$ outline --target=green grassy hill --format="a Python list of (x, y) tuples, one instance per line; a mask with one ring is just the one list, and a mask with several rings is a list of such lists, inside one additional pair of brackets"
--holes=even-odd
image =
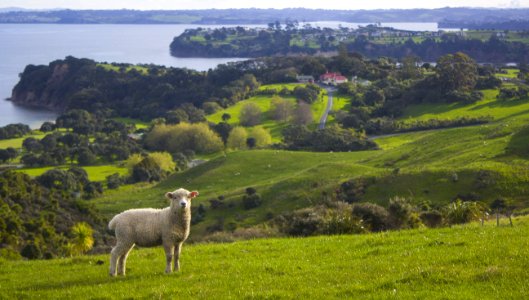
[[(243, 106), (248, 103), (255, 103), (262, 110), (262, 121), (261, 125), (270, 132), (273, 142), (280, 142), (282, 137), (281, 131), (289, 124), (286, 122), (278, 122), (272, 119), (269, 112), (271, 108), (271, 102), (272, 96), (262, 95), (257, 95), (245, 100), (243, 100), (230, 107), (218, 111), (206, 117), (208, 122), (218, 123), (222, 121), (222, 115), (226, 113), (232, 117), (228, 120), (228, 123), (234, 126), (238, 126), (240, 112)], [(319, 99), (312, 104), (311, 105), (314, 120), (312, 126), (315, 128), (324, 112), (327, 102), (327, 94), (325, 90), (322, 90)], [(261, 86), (258, 90), (275, 90), (278, 92), (283, 89), (286, 89), (292, 91), (297, 86), (304, 85), (306, 84), (293, 83), (288, 84), (273, 84)], [(344, 100), (338, 101), (334, 107), (341, 110), (345, 105)], [(287, 100), (295, 103), (295, 97), (282, 97)]]
[(109, 278), (108, 273), (108, 255), (88, 256), (64, 259), (32, 261), (0, 261), (0, 278), (1, 298), (10, 299), (28, 298), (53, 299), (95, 298), (100, 299), (137, 298), (220, 299), (232, 298), (265, 299), (281, 299), (299, 298), (310, 299), (384, 299), (388, 298), (411, 299), (524, 299), (529, 293), (528, 250), (529, 218), (515, 219), (515, 227), (496, 227), (489, 222), (483, 227), (476, 224), (439, 229), (422, 229), (362, 235), (332, 236), (254, 240), (227, 244), (184, 245), (181, 260), (182, 269), (178, 274), (164, 275), (165, 258), (161, 248), (134, 250), (128, 259), (127, 278)]
[[(510, 200), (520, 209), (529, 208), (529, 130), (526, 126), (529, 116), (528, 100), (500, 101), (495, 99), (496, 91), (485, 91), (486, 98), (474, 104), (464, 105), (440, 104), (410, 106), (402, 120), (437, 118), (452, 118), (470, 115), (476, 116), (489, 115), (496, 121), (484, 125), (409, 133), (374, 138), (382, 150), (345, 153), (317, 153), (262, 150), (231, 152), (216, 157), (202, 165), (182, 173), (176, 174), (159, 184), (142, 187), (130, 187), (108, 194), (93, 202), (109, 217), (125, 209), (133, 207), (162, 207), (167, 205), (163, 197), (164, 192), (181, 187), (200, 190), (201, 194), (194, 205), (203, 204), (207, 210), (205, 220), (193, 227), (193, 237), (198, 239), (206, 233), (206, 229), (222, 217), (225, 223), (238, 227), (246, 227), (264, 222), (270, 217), (295, 209), (313, 205), (333, 196), (342, 181), (357, 179), (366, 181), (366, 189), (360, 199), (385, 205), (391, 197), (400, 196), (410, 198), (417, 203), (427, 202), (434, 206), (444, 205), (457, 198), (469, 198), (489, 203), (500, 197)], [(244, 211), (241, 201), (245, 187), (255, 187), (264, 200), (262, 206)], [(219, 209), (209, 209), (209, 201), (221, 195), (225, 197), (226, 207)]]

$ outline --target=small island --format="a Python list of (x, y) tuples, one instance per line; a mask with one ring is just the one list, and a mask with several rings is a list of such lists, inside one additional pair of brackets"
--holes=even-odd
[(335, 54), (340, 50), (359, 53), (372, 59), (383, 56), (399, 59), (409, 56), (415, 56), (424, 61), (435, 61), (443, 55), (453, 53), (455, 49), (465, 52), (479, 62), (494, 63), (522, 62), (529, 60), (529, 44), (526, 31), (517, 31), (507, 32), (495, 30), (457, 31), (417, 31), (401, 30), (376, 24), (361, 26), (357, 29), (339, 26), (338, 29), (314, 27), (308, 23), (301, 25), (296, 21), (287, 21), (284, 25), (277, 21), (268, 24), (267, 28), (225, 27), (212, 29), (202, 28), (188, 29), (173, 40), (170, 45), (171, 55), (178, 57), (256, 57), (286, 55), (324, 55)]

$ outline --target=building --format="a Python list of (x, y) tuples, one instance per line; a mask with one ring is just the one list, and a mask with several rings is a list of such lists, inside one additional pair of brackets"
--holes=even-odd
[(335, 86), (339, 84), (344, 83), (348, 81), (346, 77), (338, 73), (331, 73), (327, 72), (324, 74), (320, 75), (320, 77), (319, 79), (321, 83), (328, 85), (335, 85)]

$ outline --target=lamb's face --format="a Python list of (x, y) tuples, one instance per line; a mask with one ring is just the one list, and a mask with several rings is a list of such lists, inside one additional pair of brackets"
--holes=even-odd
[(184, 209), (192, 207), (191, 206), (191, 200), (199, 195), (198, 191), (194, 191), (190, 192), (182, 188), (181, 188), (172, 192), (168, 192), (166, 193), (166, 197), (171, 201), (171, 205), (172, 207), (176, 207)]

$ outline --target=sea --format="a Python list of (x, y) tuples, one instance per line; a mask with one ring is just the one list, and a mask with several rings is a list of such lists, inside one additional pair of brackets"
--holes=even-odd
[[(12, 90), (18, 81), (19, 75), (27, 65), (47, 64), (52, 61), (70, 56), (81, 58), (88, 58), (101, 62), (108, 62), (152, 64), (193, 69), (203, 71), (231, 61), (243, 60), (246, 58), (178, 58), (170, 55), (169, 46), (174, 37), (180, 35), (186, 28), (206, 27), (213, 28), (236, 25), (204, 25), (188, 24), (166, 25), (72, 24), (0, 24), (0, 127), (12, 123), (23, 123), (37, 129), (44, 121), (53, 121), (58, 115), (54, 112), (17, 106), (7, 100), (11, 95)], [(438, 30), (437, 23), (382, 23), (381, 26), (388, 26), (403, 30), (432, 31)], [(354, 28), (367, 25), (363, 23), (352, 23), (328, 21), (310, 23), (314, 26), (336, 28), (340, 26)], [(252, 27), (264, 27), (267, 25), (248, 25), (237, 25), (239, 26)]]

